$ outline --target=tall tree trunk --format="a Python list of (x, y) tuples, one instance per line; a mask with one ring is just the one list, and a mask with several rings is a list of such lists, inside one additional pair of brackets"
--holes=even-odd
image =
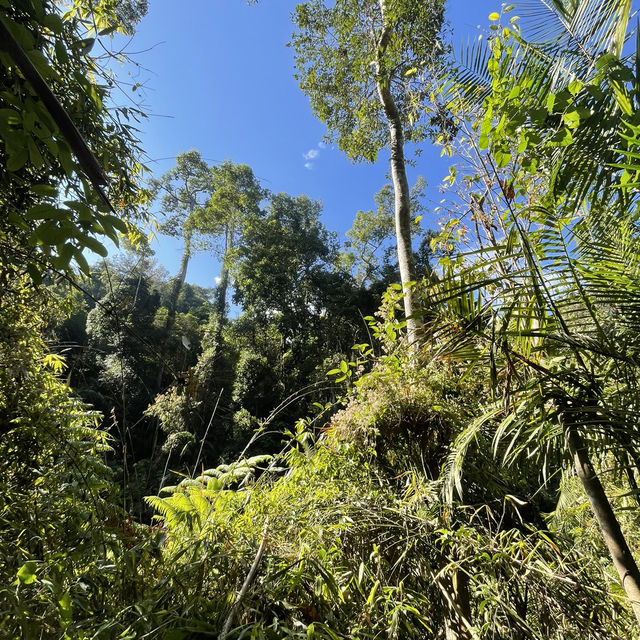
[(184, 248), (178, 273), (172, 283), (168, 304), (168, 313), (165, 328), (169, 331), (174, 327), (178, 299), (186, 278), (187, 270), (191, 255), (191, 232), (184, 237)]
[[(187, 270), (191, 255), (191, 247), (192, 233), (187, 233), (184, 238), (184, 248), (178, 273), (172, 283), (168, 303), (168, 312), (165, 324), (165, 330), (167, 337), (175, 323), (176, 312), (178, 299), (186, 278)], [(165, 367), (163, 360), (160, 364), (156, 381), (156, 389), (159, 393), (162, 387), (162, 381)], [(166, 349), (162, 348), (163, 357), (166, 353)]]
[[(388, 78), (384, 70), (384, 55), (390, 35), (389, 27), (384, 27), (378, 45), (378, 57), (376, 63), (376, 85), (379, 98), (389, 127), (390, 137), (390, 163), (395, 201), (394, 214), (398, 261), (403, 291), (403, 297), (409, 343), (416, 346), (420, 332), (420, 321), (414, 290), (408, 283), (415, 281), (415, 274), (411, 236), (410, 190), (407, 177), (404, 150), (404, 137), (401, 117), (391, 92)], [(385, 21), (385, 13), (384, 0), (380, 0), (380, 9), (383, 21)]]
[(215, 293), (215, 309), (219, 316), (221, 323), (226, 315), (226, 293), (228, 288), (229, 278), (229, 269), (223, 266), (221, 273), (220, 280)]
[(640, 625), (640, 572), (627, 543), (607, 496), (590, 460), (588, 452), (581, 435), (575, 425), (565, 426), (565, 439), (578, 477), (582, 483), (590, 503), (592, 511), (598, 520), (602, 535), (638, 622)]
[(226, 316), (226, 303), (227, 291), (229, 283), (229, 271), (228, 262), (229, 254), (233, 246), (234, 235), (232, 223), (229, 223), (225, 235), (225, 248), (222, 263), (222, 267), (220, 281), (216, 290), (216, 297), (215, 304), (216, 310), (219, 315), (220, 323), (221, 328)]

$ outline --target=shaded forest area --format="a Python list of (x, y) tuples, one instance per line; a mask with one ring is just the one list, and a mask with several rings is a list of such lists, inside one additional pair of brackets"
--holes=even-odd
[[(358, 212), (344, 244), (321, 223), (321, 204), (307, 197), (266, 191), (249, 166), (228, 161), (208, 166), (197, 150), (184, 151), (165, 175), (149, 176), (137, 136), (142, 110), (114, 106), (109, 96), (116, 82), (96, 44), (117, 34), (132, 34), (149, 7), (141, 0), (57, 3), (46, 0), (0, 0), (0, 453), (0, 638), (426, 639), (481, 640), (640, 638), (640, 576), (638, 565), (640, 506), (638, 188), (640, 184), (640, 41), (629, 0), (521, 1), (488, 16), (488, 34), (454, 55), (446, 40), (446, 6), (439, 0), (307, 0), (292, 14), (296, 77), (331, 139), (351, 160), (371, 162), (388, 153), (391, 182), (375, 195), (376, 209)], [(423, 180), (409, 187), (406, 149), (436, 143), (451, 161), (439, 230), (421, 230)], [(179, 272), (171, 277), (157, 263), (146, 239), (152, 205), (162, 209), (158, 232), (178, 238), (183, 250)], [(210, 290), (188, 284), (189, 262), (198, 251), (214, 252), (222, 267)], [(122, 250), (109, 256), (109, 240)]]
[[(393, 224), (388, 186), (379, 193), (375, 224), (368, 222), (374, 212), (360, 212), (365, 222), (358, 238), (339, 251), (337, 240), (320, 222), (321, 205), (304, 196), (269, 194), (261, 188), (249, 167), (228, 162), (211, 169), (195, 150), (179, 155), (174, 168), (152, 185), (167, 215), (159, 230), (180, 236), (184, 243), (180, 274), (169, 279), (148, 248), (129, 249), (114, 260), (106, 260), (92, 269), (91, 278), (67, 295), (68, 287), (54, 289), (72, 314), (48, 325), (54, 354), (66, 357), (66, 381), (77, 394), (104, 415), (103, 425), (116, 439), (119, 483), (134, 511), (144, 520), (149, 520), (141, 498), (159, 490), (170, 469), (187, 472), (206, 462), (231, 462), (241, 454), (277, 453), (283, 436), (302, 417), (333, 404), (342, 392), (327, 377), (327, 371), (353, 358), (353, 347), (370, 339), (366, 318), (376, 311), (381, 294), (397, 275), (388, 246)], [(219, 250), (224, 270), (216, 287), (208, 290), (186, 283), (187, 264), (195, 251)], [(417, 262), (429, 270), (428, 235)], [(362, 271), (355, 277), (345, 265), (357, 263)], [(237, 316), (229, 319), (230, 301)]]

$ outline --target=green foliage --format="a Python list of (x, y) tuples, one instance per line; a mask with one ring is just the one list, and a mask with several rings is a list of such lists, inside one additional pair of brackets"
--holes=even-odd
[(198, 403), (193, 400), (190, 396), (176, 388), (172, 387), (167, 392), (156, 397), (154, 403), (145, 410), (145, 415), (156, 418), (159, 422), (162, 429), (168, 437), (162, 447), (163, 453), (170, 453), (175, 450), (181, 458), (186, 454), (190, 445), (194, 445), (194, 436), (189, 430), (192, 415)]
[(422, 97), (429, 83), (425, 80), (445, 50), (439, 39), (444, 15), (444, 3), (439, 0), (418, 3), (410, 1), (379, 2), (375, 0), (342, 0), (330, 4), (322, 0), (312, 0), (297, 6), (293, 17), (298, 30), (291, 38), (296, 52), (296, 65), (301, 88), (310, 98), (313, 111), (328, 126), (330, 138), (335, 139), (342, 150), (352, 159), (374, 161), (380, 151), (390, 143), (387, 118), (378, 95), (378, 86), (385, 86), (391, 91), (401, 117), (406, 140), (418, 141), (424, 138), (426, 126), (420, 123)]
[(92, 366), (87, 373), (97, 377), (97, 389), (103, 397), (97, 406), (107, 414), (115, 407), (117, 420), (125, 424), (129, 416), (142, 411), (152, 398), (153, 381), (157, 365), (158, 354), (154, 342), (161, 334), (161, 330), (152, 325), (160, 301), (158, 292), (150, 289), (150, 282), (141, 276), (137, 277), (127, 274), (119, 282), (109, 278), (108, 292), (87, 315), (86, 324), (87, 343)]
[[(568, 44), (576, 36), (565, 21), (562, 37), (532, 45), (518, 26), (506, 27), (493, 38), (488, 69), (491, 92), (485, 100), (477, 145), (479, 172), (467, 178), (467, 185), (482, 190), (471, 195), (479, 226), (488, 219), (482, 204), (489, 198), (495, 207), (490, 223), (498, 222), (500, 232), (479, 236), (481, 250), (459, 258), (430, 292), (429, 305), (449, 327), (466, 327), (446, 347), (454, 357), (470, 358), (481, 367), (490, 367), (496, 385), (505, 384), (506, 402), (496, 400), (496, 408), (504, 405), (506, 417), (495, 439), (509, 441), (508, 454), (547, 455), (548, 440), (563, 436), (557, 420), (568, 402), (581, 425), (594, 428), (593, 445), (612, 436), (627, 453), (634, 449), (633, 418), (622, 407), (635, 405), (636, 363), (627, 346), (636, 334), (634, 314), (637, 259), (634, 250), (636, 205), (627, 190), (613, 187), (629, 180), (632, 163), (613, 163), (614, 158), (629, 157), (631, 150), (612, 150), (613, 141), (628, 130), (619, 96), (633, 90), (631, 70), (608, 51), (620, 45), (620, 31), (626, 28), (628, 7), (624, 3), (548, 9), (566, 14), (584, 33), (584, 41), (595, 27), (606, 29), (605, 36), (577, 54)], [(610, 377), (622, 380), (626, 401), (611, 391)], [(560, 54), (552, 60), (533, 56), (553, 46)], [(559, 146), (557, 137), (566, 129), (571, 133), (566, 145)], [(435, 322), (434, 335), (439, 336), (444, 327)], [(502, 163), (500, 153), (514, 153)], [(535, 137), (534, 145), (524, 144), (530, 135)], [(579, 69), (584, 75), (578, 78), (570, 72)], [(595, 411), (599, 419), (585, 418)]]
[[(476, 237), (470, 254), (447, 252), (433, 272), (428, 236), (421, 249), (430, 278), (412, 289), (425, 304), (423, 338), (407, 346), (407, 319), (401, 320), (402, 285), (388, 287), (376, 316), (367, 318), (371, 344), (362, 344), (360, 314), (375, 306), (363, 282), (388, 279), (395, 266), (383, 253), (392, 226), (392, 195), (386, 187), (377, 197), (378, 211), (357, 216), (344, 264), (360, 264), (359, 283), (338, 267), (336, 241), (320, 222), (320, 205), (304, 196), (271, 195), (266, 211), (259, 208), (266, 194), (248, 166), (226, 162), (210, 169), (195, 151), (178, 156), (175, 168), (153, 185), (169, 217), (164, 232), (184, 235), (186, 260), (173, 283), (154, 270), (149, 253), (106, 265), (88, 283), (84, 304), (58, 286), (37, 294), (13, 258), (30, 245), (28, 261), (65, 270), (84, 247), (102, 253), (97, 238), (128, 229), (100, 212), (86, 176), (7, 54), (0, 53), (5, 73), (1, 106), (0, 195), (8, 215), (0, 227), (0, 241), (10, 248), (0, 264), (0, 453), (4, 466), (0, 484), (0, 635), (30, 638), (196, 638), (293, 638), (620, 639), (634, 637), (624, 599), (562, 445), (568, 434), (581, 433), (631, 546), (638, 545), (638, 303), (637, 201), (639, 131), (637, 73), (621, 56), (628, 2), (544, 4), (558, 22), (538, 25), (530, 11), (506, 28), (495, 14), (489, 53), (473, 48), (474, 71), (488, 69), (484, 93), (461, 72), (456, 105), (465, 156), (475, 161), (462, 180)], [(443, 3), (312, 1), (297, 7), (297, 62), (302, 84), (343, 149), (354, 159), (372, 159), (388, 141), (385, 115), (374, 92), (390, 91), (408, 139), (419, 140), (429, 128), (422, 102), (443, 16)], [(107, 93), (88, 53), (96, 31), (130, 30), (145, 2), (74, 3), (62, 22), (57, 4), (0, 2), (10, 26), (56, 92), (64, 73), (72, 78), (61, 100), (118, 181), (109, 193), (125, 210), (144, 199), (133, 183), (134, 154), (122, 153), (132, 131), (106, 121)], [(184, 284), (195, 233), (222, 241), (223, 272), (217, 294)], [(91, 349), (67, 361), (44, 346), (53, 331), (85, 341)], [(98, 429), (100, 417), (72, 395), (62, 376), (106, 411), (113, 434)], [(155, 526), (134, 522), (129, 505), (144, 519), (140, 496), (159, 487), (145, 504), (157, 513)], [(243, 313), (238, 319), (226, 319), (226, 289), (232, 278)], [(451, 249), (454, 236), (470, 238), (455, 218), (440, 241)], [(481, 117), (464, 120), (473, 95), (483, 98)], [(163, 486), (169, 472), (181, 478), (174, 486)], [(314, 400), (315, 418), (299, 418)], [(174, 378), (168, 390), (162, 386), (163, 372)], [(64, 325), (64, 309), (77, 315)], [(340, 383), (346, 394), (333, 403)]]
[[(561, 538), (507, 525), (499, 510), (469, 508), (443, 509), (437, 499), (437, 485), (426, 480), (420, 471), (409, 469), (399, 475), (386, 473), (371, 449), (346, 443), (331, 434), (315, 444), (299, 432), (281, 458), (272, 461), (256, 482), (247, 481), (246, 471), (266, 461), (240, 461), (235, 465), (207, 471), (204, 475), (168, 489), (170, 498), (149, 498), (170, 530), (165, 555), (180, 564), (176, 569), (182, 576), (193, 575), (189, 594), (190, 616), (176, 628), (216, 632), (229, 614), (230, 595), (245, 581), (260, 539), (267, 545), (256, 576), (240, 605), (240, 614), (233, 622), (230, 637), (285, 638), (372, 638), (382, 635), (393, 638), (442, 638), (448, 603), (443, 580), (468, 578), (474, 607), (474, 637), (491, 638), (520, 633), (533, 638), (577, 638), (586, 631), (591, 638), (626, 637), (611, 611), (620, 609), (611, 599), (603, 600), (602, 578), (586, 558), (572, 551)], [(242, 480), (236, 490), (228, 485)]]
[(0, 54), (0, 66), (3, 70), (0, 85), (0, 133), (3, 143), (0, 152), (0, 203), (1, 212), (0, 239), (3, 249), (24, 265), (33, 279), (39, 284), (43, 270), (50, 268), (70, 272), (74, 263), (88, 274), (88, 265), (82, 251), (89, 250), (105, 256), (103, 238), (118, 242), (119, 234), (129, 232), (139, 215), (139, 206), (146, 201), (146, 194), (136, 184), (142, 169), (138, 159), (140, 153), (135, 128), (130, 122), (144, 115), (134, 107), (107, 109), (110, 94), (108, 73), (89, 53), (90, 45), (104, 33), (119, 29), (118, 10), (128, 3), (101, 2), (93, 8), (81, 2), (72, 3), (64, 10), (48, 0), (31, 2), (2, 2), (2, 24), (12, 35), (69, 117), (97, 158), (103, 182), (110, 181), (107, 193), (111, 205), (95, 190), (96, 178), (88, 174), (86, 166), (71, 145), (68, 134), (43, 101), (37, 89), (25, 79), (14, 56), (3, 50)]
[[(464, 53), (450, 87), (451, 105), (463, 118), (483, 103), (482, 112), (476, 119), (477, 143), (480, 149), (490, 149), (497, 170), (506, 174), (510, 181), (521, 182), (526, 174), (544, 179), (550, 197), (556, 199), (551, 206), (580, 207), (587, 196), (590, 200), (617, 198), (610, 173), (600, 168), (619, 161), (618, 136), (623, 122), (636, 120), (631, 105), (637, 98), (637, 83), (631, 67), (621, 55), (630, 9), (627, 0), (611, 0), (606, 2), (585, 2), (578, 6), (562, 3), (524, 3), (505, 10), (488, 43), (481, 42)], [(574, 45), (576, 41), (588, 43), (576, 49)]]
[(314, 284), (314, 277), (321, 268), (332, 261), (334, 249), (331, 236), (319, 220), (321, 205), (305, 196), (293, 197), (283, 193), (272, 196), (267, 214), (253, 223), (245, 232), (243, 244), (237, 250), (238, 257), (235, 274), (236, 286), (234, 300), (249, 308), (255, 308), (264, 318), (269, 313), (278, 313), (282, 318), (282, 324), (288, 331), (297, 324), (296, 315), (305, 314), (318, 303), (314, 298), (318, 289)]
[(380, 150), (388, 146), (395, 199), (394, 210), (398, 264), (403, 287), (407, 328), (412, 344), (419, 340), (419, 312), (411, 285), (416, 279), (411, 233), (411, 197), (406, 173), (405, 142), (421, 140), (442, 122), (424, 124), (424, 99), (429, 93), (428, 80), (444, 49), (439, 39), (444, 17), (444, 2), (437, 0), (427, 2), (372, 0), (364, 2), (349, 0), (327, 3), (322, 0), (312, 0), (296, 7), (295, 21), (299, 31), (293, 37), (301, 88), (309, 95), (312, 108), (322, 121), (327, 123), (330, 135), (352, 160), (375, 161)]
[(159, 199), (165, 219), (159, 227), (161, 233), (171, 236), (182, 236), (190, 238), (197, 229), (195, 221), (195, 213), (203, 204), (211, 191), (211, 176), (208, 165), (203, 161), (199, 152), (194, 149), (187, 152), (180, 153), (176, 158), (175, 166), (160, 177), (150, 181), (150, 188), (155, 197)]
[[(350, 271), (355, 269), (356, 282), (361, 285), (382, 282), (388, 285), (390, 280), (397, 281), (397, 260), (394, 256), (395, 250), (394, 194), (392, 184), (386, 184), (373, 196), (377, 206), (375, 211), (358, 211), (352, 226), (346, 233), (347, 240), (339, 258), (341, 265)], [(421, 201), (426, 183), (420, 176), (411, 190), (412, 235), (416, 238), (420, 239), (421, 231), (419, 224), (424, 208)]]
[(212, 180), (212, 193), (204, 208), (198, 213), (202, 226), (206, 228), (209, 234), (223, 237), (223, 250), (219, 253), (223, 256), (233, 251), (245, 226), (250, 224), (251, 220), (260, 215), (259, 205), (261, 201), (268, 193), (259, 183), (250, 167), (246, 165), (235, 164), (229, 159), (219, 165), (215, 165), (211, 168)]
[(199, 222), (210, 236), (215, 237), (214, 244), (218, 245), (218, 254), (223, 264), (216, 297), (217, 312), (223, 319), (226, 315), (226, 300), (230, 272), (234, 270), (237, 254), (236, 250), (244, 241), (244, 234), (261, 214), (260, 203), (269, 193), (262, 187), (254, 175), (252, 169), (246, 165), (239, 165), (227, 160), (220, 165), (212, 167), (212, 193), (204, 209), (199, 212)]
[[(637, 296), (636, 219), (636, 194), (619, 186), (632, 177), (627, 119), (635, 123), (629, 107), (638, 85), (631, 64), (620, 56), (630, 8), (627, 2), (554, 4), (539, 8), (561, 18), (530, 33), (516, 21), (501, 29), (496, 25), (485, 59), (489, 82), (480, 112), (467, 127), (466, 149), (472, 169), (465, 179), (476, 230), (477, 250), (448, 261), (440, 281), (433, 284), (427, 300), (431, 314), (429, 343), (441, 345), (440, 357), (466, 363), (470, 375), (490, 372), (494, 404), (456, 439), (448, 465), (450, 484), (462, 492), (463, 457), (479, 442), (491, 442), (492, 452), (505, 467), (533, 460), (545, 479), (573, 467), (583, 483), (617, 573), (639, 618), (634, 595), (628, 591), (640, 576), (623, 534), (610, 535), (620, 524), (600, 483), (610, 465), (635, 494), (638, 453), (636, 415), (638, 369), (630, 344), (637, 334), (634, 309)], [(467, 76), (457, 94), (461, 118), (468, 118), (467, 107), (475, 89)], [(629, 567), (622, 567), (619, 557), (629, 558)], [(577, 38), (586, 44), (577, 50), (573, 46)], [(473, 51), (482, 60), (480, 48)]]
[(271, 403), (265, 404), (269, 393), (273, 395), (276, 391), (278, 385), (276, 373), (272, 369), (266, 356), (246, 349), (241, 352), (236, 368), (233, 392), (233, 400), (255, 415), (261, 415)]
[[(125, 526), (125, 517), (117, 506), (112, 473), (104, 461), (110, 449), (108, 435), (97, 429), (98, 414), (70, 394), (68, 387), (58, 378), (61, 362), (57, 356), (47, 353), (42, 337), (52, 302), (32, 290), (26, 278), (13, 275), (3, 270), (0, 302), (0, 355), (4, 365), (0, 371), (0, 420), (2, 427), (0, 453), (4, 462), (0, 485), (0, 550), (3, 560), (0, 570), (2, 612), (0, 633), (3, 637), (42, 638), (56, 637), (89, 638), (100, 628), (110, 637), (131, 637), (127, 631), (135, 620), (123, 602), (135, 598), (134, 591), (144, 576), (141, 535)], [(130, 553), (140, 541), (141, 547)]]

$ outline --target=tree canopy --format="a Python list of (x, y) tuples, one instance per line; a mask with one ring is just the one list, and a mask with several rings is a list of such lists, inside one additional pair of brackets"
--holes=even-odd
[(408, 141), (422, 141), (427, 133), (427, 121), (423, 120), (423, 100), (428, 91), (428, 77), (445, 52), (445, 45), (441, 33), (444, 17), (444, 2), (437, 0), (425, 2), (374, 0), (341, 0), (332, 4), (322, 0), (313, 0), (297, 5), (294, 16), (297, 29), (291, 40), (296, 52), (297, 77), (302, 90), (309, 96), (313, 112), (328, 126), (328, 134), (351, 159), (373, 161), (382, 150), (390, 146), (390, 134), (386, 109), (379, 94), (379, 87), (388, 90), (400, 118), (404, 138)]

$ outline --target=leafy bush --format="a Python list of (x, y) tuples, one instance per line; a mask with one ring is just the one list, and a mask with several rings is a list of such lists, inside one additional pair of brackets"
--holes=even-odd
[(387, 328), (397, 321), (383, 310), (375, 333), (383, 338), (382, 353), (352, 386), (346, 407), (332, 417), (332, 426), (315, 440), (303, 420), (282, 453), (270, 460), (257, 458), (219, 467), (167, 489), (169, 496), (149, 498), (168, 530), (165, 563), (188, 586), (176, 608), (186, 607), (183, 619), (174, 619), (173, 630), (183, 638), (196, 631), (206, 637), (228, 631), (228, 638), (443, 638), (456, 629), (462, 638), (621, 638), (630, 636), (623, 606), (608, 592), (606, 575), (561, 530), (549, 531), (540, 517), (528, 518), (528, 510), (539, 503), (516, 497), (536, 485), (535, 477), (518, 482), (478, 451), (478, 468), (468, 470), (467, 484), (484, 488), (469, 493), (478, 503), (465, 504), (443, 501), (439, 466), (446, 463), (449, 443), (480, 411), (487, 382), (465, 379), (464, 369), (429, 367), (429, 354), (415, 355)]
[(0, 367), (0, 457), (4, 462), (0, 481), (0, 625), (0, 636), (10, 638), (134, 638), (136, 629), (148, 632), (158, 624), (140, 612), (156, 578), (162, 532), (134, 524), (123, 510), (111, 472), (104, 459), (109, 447), (109, 435), (96, 428), (98, 415), (73, 396), (58, 375), (64, 370), (64, 360), (47, 352), (43, 338), (52, 301), (36, 291), (24, 280), (6, 271), (0, 274), (0, 360), (5, 366)]

